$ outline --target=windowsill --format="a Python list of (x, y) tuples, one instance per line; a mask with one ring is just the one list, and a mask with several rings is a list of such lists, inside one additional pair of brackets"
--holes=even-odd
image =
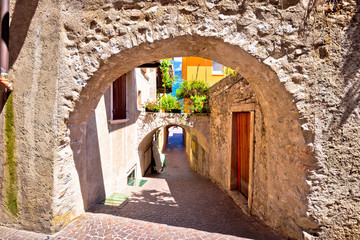
[(109, 123), (112, 124), (118, 124), (125, 123), (129, 121), (129, 119), (121, 119), (117, 120), (109, 120)]

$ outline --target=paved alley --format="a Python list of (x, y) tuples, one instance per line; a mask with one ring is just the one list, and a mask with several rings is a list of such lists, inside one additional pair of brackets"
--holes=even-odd
[[(126, 193), (131, 196), (119, 206), (113, 206), (97, 204), (88, 212), (72, 223), (60, 232), (52, 236), (36, 235), (39, 240), (47, 237), (51, 239), (272, 239), (283, 239), (279, 235), (252, 217), (246, 216), (242, 212), (226, 194), (210, 181), (196, 174), (190, 167), (185, 154), (182, 141), (182, 134), (178, 131), (170, 133), (170, 140), (166, 149), (166, 165), (162, 174), (151, 174), (146, 177), (147, 182), (141, 187), (127, 187), (119, 189), (122, 193)], [(8, 237), (0, 239), (23, 239), (24, 233), (18, 231), (18, 235), (8, 233)], [(9, 233), (10, 229), (0, 228), (0, 236), (6, 229)]]

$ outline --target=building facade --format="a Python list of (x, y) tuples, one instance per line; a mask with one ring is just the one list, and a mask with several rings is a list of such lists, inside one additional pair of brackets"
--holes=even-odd
[(182, 79), (186, 81), (201, 80), (211, 85), (215, 84), (217, 82), (226, 76), (224, 70), (224, 66), (220, 63), (215, 62), (215, 61), (199, 57), (182, 57)]

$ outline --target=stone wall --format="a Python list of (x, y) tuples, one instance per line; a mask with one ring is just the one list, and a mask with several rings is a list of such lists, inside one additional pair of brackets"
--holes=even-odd
[[(264, 220), (276, 229), (287, 235), (302, 239), (300, 231), (324, 239), (334, 239), (359, 238), (359, 209), (360, 175), (359, 170), (360, 140), (359, 75), (359, 1), (343, 0), (340, 7), (324, 11), (327, 1), (320, 7), (320, 1), (247, 1), (122, 1), (82, 0), (77, 1), (31, 0), (25, 2), (18, 0), (11, 2), (10, 45), (10, 65), (9, 76), (14, 86), (15, 129), (18, 193), (18, 217), (12, 217), (2, 203), (0, 214), (3, 224), (26, 229), (49, 232), (56, 230), (84, 211), (78, 172), (86, 168), (86, 127), (89, 119), (104, 92), (117, 77), (143, 63), (167, 57), (182, 56), (199, 56), (211, 59), (237, 70), (249, 83), (255, 93), (262, 112), (263, 126), (262, 143), (266, 145), (262, 155), (272, 183), (267, 185), (269, 205), (257, 208), (267, 209), (270, 219)], [(291, 210), (285, 205), (294, 203), (297, 207)], [(309, 220), (315, 222), (319, 227), (307, 224)]]
[[(202, 175), (206, 177), (210, 177), (209, 174), (209, 169), (211, 165), (209, 161), (210, 153), (208, 142), (204, 141), (201, 133), (193, 129), (189, 129), (188, 131), (184, 131), (185, 137), (185, 144), (187, 156), (191, 166), (197, 173)], [(210, 117), (205, 115), (201, 118), (207, 118), (208, 124), (204, 125), (210, 128)]]
[[(253, 134), (252, 158), (250, 161), (250, 169), (249, 196), (246, 200), (236, 189), (230, 194), (236, 196), (236, 199), (240, 199), (239, 205), (246, 205), (243, 210), (257, 216), (268, 225), (280, 232), (295, 239), (300, 237), (304, 228), (312, 229), (318, 226), (310, 219), (304, 217), (308, 206), (306, 201), (300, 198), (293, 197), (301, 192), (301, 197), (306, 198), (308, 191), (306, 183), (302, 181), (304, 175), (302, 171), (293, 167), (286, 166), (280, 161), (274, 166), (271, 159), (268, 156), (268, 143), (266, 137), (266, 127), (261, 105), (260, 105), (255, 93), (248, 81), (240, 76), (232, 76), (227, 78), (210, 88), (211, 122), (210, 170), (208, 176), (225, 189), (232, 189), (237, 188), (237, 164), (232, 155), (233, 143), (233, 113), (247, 111), (253, 111), (254, 115), (252, 136)], [(280, 180), (278, 175), (284, 175), (284, 180)], [(297, 188), (298, 193), (294, 192), (291, 188)]]
[[(237, 163), (234, 164), (232, 157), (233, 142), (232, 130), (234, 127), (232, 123), (233, 113), (245, 111), (254, 111), (253, 134), (252, 132), (254, 142), (251, 163), (249, 189), (249, 199), (245, 199), (237, 190), (232, 191), (231, 196), (235, 195), (234, 199), (241, 199), (237, 203), (242, 206), (244, 211), (257, 216), (267, 224), (280, 232), (295, 238), (302, 235), (303, 227), (314, 228), (318, 226), (309, 219), (302, 218), (306, 213), (307, 203), (299, 199), (292, 198), (291, 202), (279, 202), (271, 198), (274, 194), (279, 194), (284, 197), (289, 194), (295, 194), (289, 190), (289, 184), (295, 184), (297, 189), (302, 192), (304, 198), (308, 193), (308, 189), (306, 183), (299, 180), (303, 177), (303, 172), (293, 168), (291, 172), (293, 179), (298, 179), (298, 183), (292, 182), (288, 177), (287, 182), (278, 182), (270, 166), (272, 165), (267, 155), (267, 139), (264, 137), (266, 133), (261, 106), (258, 101), (255, 93), (248, 82), (242, 76), (238, 75), (225, 78), (210, 88), (209, 92), (211, 111), (210, 116), (207, 116), (209, 123), (204, 125), (209, 127), (210, 131), (210, 142), (204, 146), (204, 142), (198, 139), (195, 133), (191, 130), (186, 132), (186, 149), (192, 168), (200, 174), (209, 178), (225, 190), (231, 190), (238, 187), (233, 182), (237, 185)], [(288, 169), (282, 167), (280, 162), (276, 167), (278, 172), (282, 174), (288, 175)], [(281, 219), (281, 216), (285, 216), (287, 212), (292, 212), (291, 217), (295, 219), (290, 222), (288, 218)], [(274, 209), (279, 212), (274, 213)]]
[[(4, 124), (5, 119), (4, 117), (5, 111), (3, 110), (5, 106), (6, 100), (6, 95), (7, 95), (4, 87), (2, 86), (0, 86), (0, 129), (1, 127), (0, 134), (0, 156), (2, 156), (4, 157), (0, 157), (0, 186), (1, 186), (0, 190), (4, 189), (3, 188), (4, 171), (5, 153), (5, 135), (3, 130), (5, 126), (5, 122)], [(3, 204), (4, 200), (3, 201), (4, 197), (3, 191), (0, 191), (0, 203)]]

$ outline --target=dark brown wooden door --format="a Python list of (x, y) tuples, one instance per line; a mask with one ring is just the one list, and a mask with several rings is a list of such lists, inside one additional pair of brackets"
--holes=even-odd
[(250, 146), (250, 113), (246, 112), (236, 113), (237, 139), (237, 154), (238, 176), (238, 189), (247, 199), (248, 195), (249, 175), (249, 168)]
[(126, 74), (124, 74), (115, 81), (113, 83), (113, 120), (122, 119), (126, 119)]

